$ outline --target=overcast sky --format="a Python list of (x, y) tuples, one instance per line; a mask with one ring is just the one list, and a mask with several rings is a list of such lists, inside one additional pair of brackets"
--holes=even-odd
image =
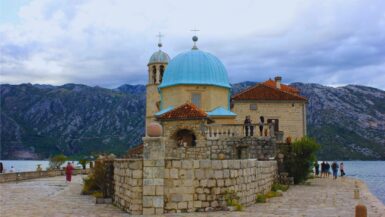
[(67, 83), (80, 83), (94, 86), (115, 87), (126, 83), (133, 84), (145, 84), (147, 77), (147, 62), (152, 53), (157, 51), (158, 31), (165, 35), (163, 39), (163, 50), (173, 57), (179, 53), (191, 49), (193, 33), (191, 29), (196, 28), (200, 30), (197, 34), (199, 38), (198, 47), (217, 56), (226, 66), (231, 82), (250, 81), (262, 81), (281, 74), (284, 83), (297, 82), (310, 82), (333, 86), (339, 86), (349, 84), (359, 84), (385, 89), (385, 0), (321, 0), (317, 1), (299, 0), (268, 0), (264, 1), (248, 0), (195, 0), (191, 1), (177, 0), (172, 1), (164, 0), (91, 0), (0, 0), (0, 45), (1, 83), (34, 83), (59, 85)]

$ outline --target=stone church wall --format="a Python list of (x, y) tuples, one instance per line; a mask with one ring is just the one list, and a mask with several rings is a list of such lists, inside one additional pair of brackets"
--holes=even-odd
[(132, 214), (142, 214), (143, 206), (142, 207), (143, 185), (143, 161), (140, 159), (136, 160), (130, 159), (118, 159), (114, 161), (114, 181), (115, 183), (114, 204), (120, 208)]
[(275, 179), (277, 168), (276, 161), (258, 161), (255, 159), (249, 159), (245, 160), (166, 160), (164, 195), (165, 212), (185, 212), (206, 211), (219, 210), (227, 206), (224, 197), (227, 191), (234, 191), (239, 198), (240, 203), (247, 206), (255, 203), (256, 195), (260, 193), (265, 193), (269, 191)]

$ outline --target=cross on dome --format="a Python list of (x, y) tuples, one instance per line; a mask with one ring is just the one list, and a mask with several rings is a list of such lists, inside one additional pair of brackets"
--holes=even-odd
[(198, 49), (196, 45), (197, 40), (198, 42), (198, 37), (196, 36), (196, 32), (201, 31), (199, 30), (195, 28), (190, 31), (195, 32), (195, 34), (192, 38), (192, 39), (194, 43), (192, 50), (193, 49), (194, 50)]
[(155, 35), (159, 38), (158, 47), (161, 48), (162, 46), (161, 38), (165, 36), (161, 34), (161, 33), (160, 31), (158, 35)]

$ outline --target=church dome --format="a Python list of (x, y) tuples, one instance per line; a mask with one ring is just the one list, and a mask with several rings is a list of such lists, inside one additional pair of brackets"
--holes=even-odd
[(193, 49), (187, 52), (182, 53), (173, 58), (169, 63), (164, 74), (162, 82), (158, 88), (163, 88), (171, 86), (180, 85), (207, 85), (218, 86), (227, 88), (231, 88), (228, 79), (227, 72), (224, 66), (220, 60), (212, 54), (198, 50), (199, 49)]
[(148, 64), (157, 63), (168, 63), (170, 60), (170, 58), (168, 54), (160, 50), (152, 54), (152, 56), (151, 56)]

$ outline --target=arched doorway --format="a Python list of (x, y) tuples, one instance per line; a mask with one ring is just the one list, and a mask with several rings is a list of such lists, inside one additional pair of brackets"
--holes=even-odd
[(175, 134), (175, 139), (178, 146), (179, 147), (195, 147), (196, 145), (196, 137), (193, 131), (186, 129), (180, 129), (182, 130), (178, 130)]

